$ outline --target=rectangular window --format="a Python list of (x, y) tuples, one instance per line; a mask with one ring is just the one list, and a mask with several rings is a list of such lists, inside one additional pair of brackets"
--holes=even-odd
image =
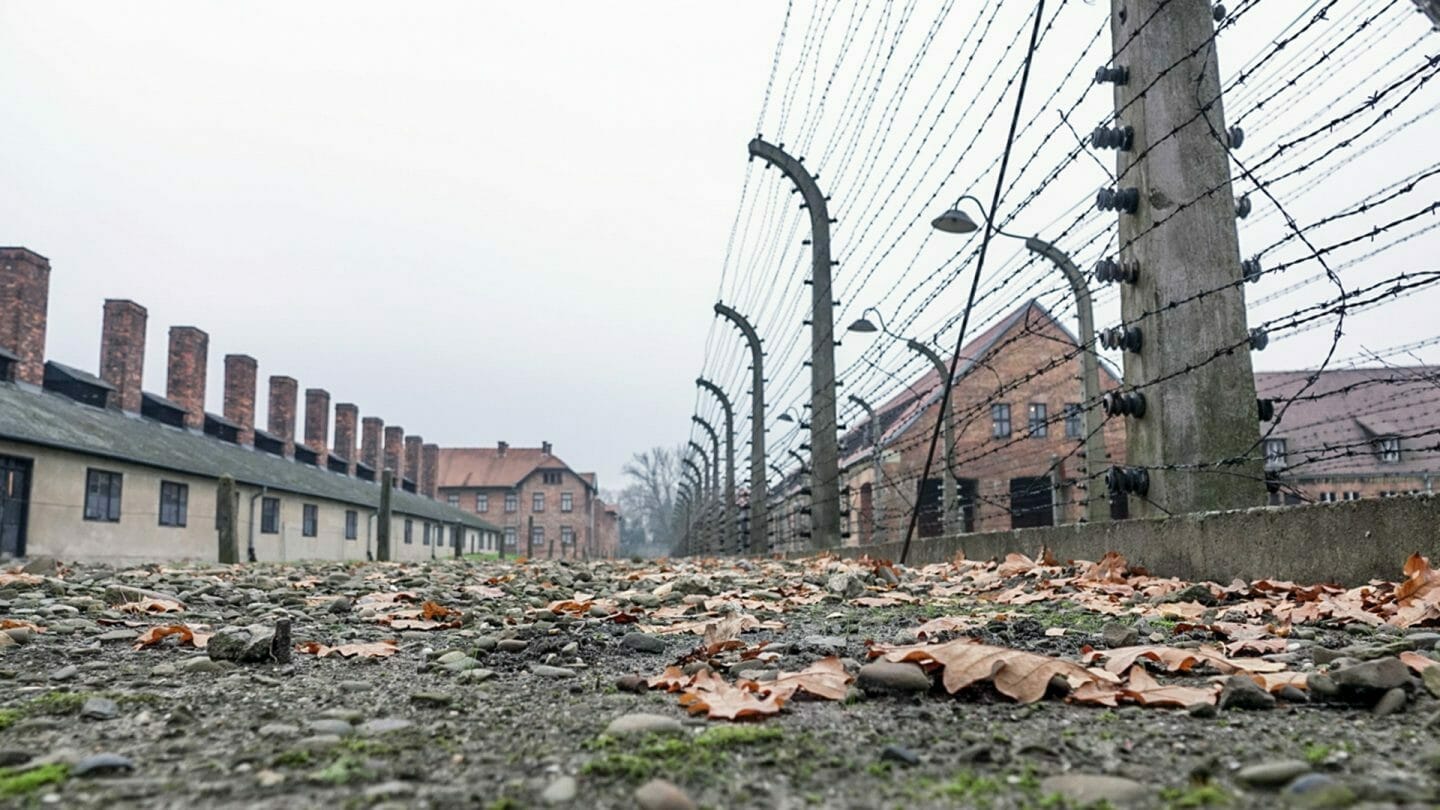
[(279, 533), (280, 513), (280, 498), (266, 497), (262, 499), (261, 512), (261, 534), (275, 534)]
[(1319, 493), (1319, 502), (1330, 503), (1336, 502), (1337, 498), (1335, 492), (1331, 491), (1327, 491)]
[(532, 493), (532, 512), (544, 512), (545, 508), (545, 493), (541, 492)]
[(476, 494), (475, 499), (475, 511), (478, 513), (488, 513), (488, 494)]
[(459, 494), (448, 494), (447, 497), (447, 504), (452, 507), (459, 507)]
[(547, 471), (542, 473), (542, 480), (544, 484), (553, 485), (559, 485), (562, 481), (562, 473), (559, 471)]
[(120, 519), (121, 507), (122, 474), (91, 469), (87, 473), (87, 479), (84, 512), (84, 520), (116, 522)]
[(404, 523), (404, 529), (403, 542), (406, 544), (413, 544), (413, 520), (407, 518)]
[(356, 540), (358, 536), (358, 514), (356, 510), (347, 510), (345, 514), (345, 540)]
[(569, 513), (573, 511), (573, 497), (572, 492), (561, 492), (561, 512)]
[(302, 504), (302, 535), (305, 537), (316, 537), (318, 533), (318, 506), (314, 504)]
[(1343, 493), (1343, 500), (1347, 501), (1356, 500), (1360, 499), (1360, 493), (1357, 491), (1347, 491)]
[(1029, 403), (1028, 408), (1028, 429), (1031, 437), (1042, 438), (1048, 435), (1047, 405), (1040, 403)]
[(1083, 422), (1083, 411), (1078, 403), (1068, 403), (1064, 406), (1065, 422), (1065, 437), (1069, 439), (1078, 439), (1084, 436)]
[(992, 416), (992, 436), (996, 438), (1007, 438), (1012, 434), (1010, 406), (1006, 404), (993, 404), (991, 408)]
[(427, 546), (431, 544), (431, 526), (428, 522), (423, 524), (422, 531), (422, 544)]
[(1380, 460), (1383, 463), (1398, 463), (1401, 459), (1400, 439), (1393, 437), (1388, 437), (1378, 440)]
[(188, 485), (174, 482), (162, 481), (160, 485), (159, 525), (166, 526), (185, 527), (187, 523), (188, 501)]
[(1286, 439), (1266, 439), (1264, 443), (1264, 459), (1265, 467), (1272, 469), (1282, 468), (1286, 466)]
[(545, 536), (544, 526), (534, 526), (531, 530), (531, 545), (532, 553), (535, 548), (540, 548), (544, 546)]
[(505, 495), (504, 511), (507, 513), (513, 513), (518, 511), (518, 493), (510, 492)]
[(517, 542), (517, 527), (506, 527), (504, 531), (504, 544), (507, 549), (515, 549)]
[(575, 533), (571, 527), (565, 526), (561, 528), (561, 540), (563, 546), (570, 546), (574, 544)]

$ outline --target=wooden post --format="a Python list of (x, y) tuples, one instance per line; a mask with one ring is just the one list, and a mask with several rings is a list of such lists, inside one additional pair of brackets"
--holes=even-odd
[(380, 491), (379, 510), (377, 520), (376, 543), (376, 560), (381, 561), (391, 561), (391, 532), (392, 510), (391, 502), (394, 477), (394, 472), (388, 468), (382, 471)]
[(218, 560), (222, 564), (235, 564), (240, 561), (239, 556), (236, 506), (237, 496), (235, 479), (229, 475), (222, 475), (218, 482), (217, 505)]

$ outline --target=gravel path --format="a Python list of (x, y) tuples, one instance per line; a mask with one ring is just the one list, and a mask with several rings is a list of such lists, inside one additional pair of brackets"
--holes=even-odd
[[(1050, 565), (1022, 560), (913, 568), (833, 560), (658, 563), (441, 561), (418, 564), (307, 563), (280, 565), (108, 568), (36, 563), (0, 577), (0, 728), (0, 806), (118, 807), (757, 808), (1434, 806), (1440, 779), (1440, 666), (1428, 672), (1438, 635), (1386, 589), (1353, 597), (1374, 615), (1346, 615), (1349, 595), (1262, 584), (1200, 587), (1082, 564)], [(783, 703), (776, 714), (736, 723), (689, 714), (680, 704), (715, 680), (755, 703)], [(1013, 657), (950, 695), (943, 682), (959, 671), (932, 659), (940, 648), (973, 653), (965, 638)], [(1071, 680), (1038, 676), (1043, 699), (1019, 703), (1004, 678), (1029, 662), (1070, 668)], [(1139, 657), (1122, 688), (1099, 676), (1105, 662), (1146, 644), (1200, 657), (1177, 672), (1175, 652)], [(1188, 687), (1175, 708), (1137, 705), (1167, 687)], [(645, 685), (672, 665), (676, 693)], [(776, 700), (787, 673), (807, 671), (804, 684)], [(1118, 691), (1153, 681), (1156, 688), (1129, 699)], [(1334, 614), (1316, 618), (1312, 608), (1334, 599)]]

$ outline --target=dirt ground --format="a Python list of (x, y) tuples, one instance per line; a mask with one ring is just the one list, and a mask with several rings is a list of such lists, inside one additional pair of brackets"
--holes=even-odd
[[(938, 643), (957, 638), (1077, 663), (1088, 650), (1154, 642), (1191, 651), (1222, 642), (1214, 627), (1244, 595), (1214, 586), (1187, 626), (1146, 593), (1181, 588), (1142, 583), (1102, 612), (1072, 589), (1078, 566), (1005, 576), (994, 568), (932, 566), (922, 571), (821, 560), (792, 562), (435, 562), (112, 568), (39, 564), (0, 576), (0, 613), (13, 643), (0, 646), (0, 807), (410, 807), (765, 808), (1434, 806), (1440, 779), (1440, 701), (1431, 692), (1436, 680), (1412, 671), (1388, 707), (1352, 695), (1323, 699), (1311, 683), (1252, 710), (1206, 704), (1166, 708), (1120, 699), (1114, 707), (1067, 700), (1063, 684), (1052, 681), (1043, 700), (1019, 703), (985, 679), (949, 694), (932, 663), (920, 690), (872, 682), (846, 684), (839, 700), (794, 695), (777, 714), (736, 722), (688, 714), (676, 694), (635, 684), (675, 664), (759, 682), (833, 658), (853, 677), (886, 644)], [(1272, 630), (1266, 659), (1309, 677), (1408, 654), (1435, 658), (1433, 628), (1330, 618), (1279, 627), (1263, 613), (1250, 624)], [(1163, 683), (1205, 685), (1225, 675), (1202, 665), (1183, 673), (1154, 661), (1138, 663)], [(739, 614), (755, 619), (728, 648), (704, 623)], [(303, 651), (309, 643), (371, 645), (354, 658)], [(185, 624), (200, 637), (178, 633), (136, 650), (146, 630)], [(917, 639), (916, 629), (939, 617), (958, 617), (963, 627)], [(291, 641), (266, 635), (287, 619)], [(643, 789), (653, 779), (667, 780), (676, 790)], [(610, 723), (636, 714), (633, 733)]]

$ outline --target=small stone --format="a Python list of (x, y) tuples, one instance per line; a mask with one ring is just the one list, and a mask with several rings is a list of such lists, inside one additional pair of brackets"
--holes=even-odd
[(27, 762), (33, 758), (33, 753), (29, 750), (14, 748), (8, 748), (4, 749), (0, 749), (0, 768), (7, 768), (22, 764)]
[(299, 736), (300, 732), (299, 727), (290, 724), (278, 723), (272, 723), (261, 726), (257, 733), (262, 737), (276, 739), (291, 739)]
[(670, 716), (646, 713), (631, 713), (616, 718), (606, 727), (605, 734), (613, 737), (646, 734), (684, 734), (684, 726), (677, 720)]
[(501, 652), (512, 653), (516, 653), (524, 651), (529, 646), (526, 641), (519, 639), (502, 639), (496, 644), (496, 649)]
[(866, 588), (859, 578), (849, 574), (842, 573), (831, 576), (828, 580), (826, 586), (827, 591), (847, 599), (851, 599), (860, 596)]
[(324, 735), (347, 736), (354, 733), (354, 728), (348, 720), (335, 718), (321, 718), (306, 722), (306, 728), (313, 734)]
[(859, 669), (857, 676), (857, 685), (865, 692), (927, 692), (931, 687), (931, 679), (919, 665), (909, 662), (891, 662), (882, 660), (866, 664)]
[(1140, 783), (1126, 778), (1093, 774), (1069, 773), (1045, 778), (1040, 785), (1041, 796), (1057, 793), (1076, 804), (1081, 806), (1106, 802), (1118, 804), (1153, 798), (1150, 790)]
[(199, 656), (195, 656), (184, 661), (181, 667), (185, 672), (218, 672), (223, 671), (224, 666), (217, 661), (209, 658)]
[(1310, 699), (1308, 694), (1304, 690), (1300, 689), (1292, 684), (1287, 684), (1280, 689), (1276, 694), (1279, 699), (1292, 703), (1308, 703)]
[(13, 628), (6, 628), (3, 633), (9, 641), (17, 645), (28, 644), (33, 638), (33, 631), (28, 627), (15, 627)]
[(31, 574), (39, 576), (51, 577), (55, 576), (58, 570), (58, 566), (57, 562), (53, 557), (41, 556), (36, 556), (29, 561), (26, 565), (21, 568), (21, 573)]
[(1415, 650), (1428, 650), (1435, 649), (1440, 643), (1440, 632), (1426, 631), (1415, 631), (1409, 633), (1406, 637), (1413, 645)]
[(79, 671), (77, 667), (73, 665), (66, 665), (50, 673), (49, 678), (54, 681), (65, 681), (73, 679), (77, 676)]
[(284, 774), (270, 769), (264, 769), (256, 773), (257, 783), (262, 788), (270, 788), (282, 785), (286, 778)]
[(1104, 625), (1101, 631), (1102, 640), (1108, 648), (1114, 649), (1135, 646), (1139, 641), (1139, 632), (1133, 626), (1112, 622)]
[(1411, 681), (1408, 667), (1396, 657), (1378, 659), (1335, 670), (1330, 674), (1339, 689), (1341, 697), (1352, 702), (1373, 705), (1391, 689), (1408, 687)]
[(1402, 710), (1406, 704), (1408, 695), (1405, 689), (1396, 687), (1387, 691), (1375, 705), (1372, 710), (1375, 716), (1384, 717)]
[(448, 708), (453, 702), (453, 697), (447, 694), (438, 692), (418, 692), (411, 695), (411, 701), (417, 705), (435, 708)]
[(69, 775), (73, 777), (89, 777), (110, 775), (123, 772), (129, 772), (135, 770), (135, 765), (132, 760), (120, 755), (112, 753), (101, 753), (81, 759), (70, 768)]
[(1329, 700), (1337, 698), (1340, 693), (1339, 687), (1329, 675), (1321, 673), (1307, 675), (1307, 687), (1310, 693), (1318, 699)]
[(634, 794), (637, 805), (644, 810), (695, 810), (696, 805), (685, 792), (671, 782), (661, 779), (654, 779), (638, 787)]
[(548, 804), (563, 804), (574, 800), (578, 792), (578, 784), (576, 778), (569, 776), (561, 776), (550, 783), (541, 795), (541, 800)]
[(657, 636), (636, 632), (625, 635), (621, 641), (622, 648), (636, 652), (656, 654), (663, 653), (666, 648), (665, 642)]
[(913, 752), (901, 746), (895, 745), (887, 745), (882, 750), (880, 758), (883, 761), (887, 761), (896, 762), (906, 766), (914, 766), (920, 764), (920, 758)]
[(362, 794), (367, 798), (379, 802), (404, 798), (411, 796), (415, 792), (415, 787), (409, 783), (397, 780), (392, 780), (367, 787)]
[(557, 678), (573, 677), (576, 673), (575, 670), (563, 667), (559, 667), (547, 665), (532, 665), (530, 671), (535, 675), (540, 677)]
[(1192, 717), (1202, 719), (1216, 718), (1218, 711), (1214, 703), (1200, 702), (1190, 705), (1187, 709), (1188, 714)]
[(86, 700), (82, 706), (80, 714), (82, 718), (97, 720), (110, 720), (118, 716), (120, 712), (118, 704), (113, 700), (100, 697), (93, 697)]
[(481, 683), (494, 677), (496, 673), (492, 670), (483, 668), (474, 668), (461, 673), (457, 681), (463, 683)]
[(414, 725), (411, 721), (399, 718), (384, 718), (364, 722), (356, 730), (360, 736), (369, 737), (379, 736), (407, 729)]
[(1274, 708), (1276, 701), (1275, 697), (1246, 675), (1234, 675), (1226, 680), (1219, 697), (1219, 708), (1223, 710), (1233, 709), (1252, 710), (1264, 710)]
[(627, 674), (616, 680), (616, 688), (621, 691), (642, 694), (648, 690), (647, 679), (640, 675), (636, 674)]
[(296, 743), (296, 747), (302, 750), (318, 753), (330, 750), (338, 746), (342, 741), (340, 736), (335, 734), (317, 734), (300, 740)]
[(436, 659), (436, 663), (443, 665), (460, 661), (473, 660), (467, 655), (463, 651), (453, 650), (440, 656)]
[(1354, 803), (1357, 797), (1352, 789), (1330, 776), (1318, 773), (1309, 773), (1297, 778), (1285, 788), (1284, 793), (1292, 806), (1308, 808), (1332, 808), (1345, 807)]
[(1432, 666), (1424, 669), (1420, 675), (1422, 682), (1427, 690), (1435, 697), (1440, 698), (1440, 666)]
[(847, 645), (846, 638), (837, 636), (816, 636), (804, 637), (799, 643), (799, 650), (825, 656), (843, 654)]
[(360, 692), (370, 690), (371, 686), (368, 682), (359, 680), (343, 680), (336, 683), (336, 687), (343, 692)]
[(1309, 773), (1312, 769), (1307, 762), (1299, 760), (1276, 760), (1259, 763), (1242, 768), (1235, 774), (1236, 781), (1247, 786), (1265, 788), (1278, 788), (1290, 782), (1299, 776)]
[(1162, 596), (1156, 601), (1163, 603), (1197, 602), (1208, 607), (1216, 605), (1216, 600), (1209, 586), (1203, 583), (1195, 583), (1180, 590)]

